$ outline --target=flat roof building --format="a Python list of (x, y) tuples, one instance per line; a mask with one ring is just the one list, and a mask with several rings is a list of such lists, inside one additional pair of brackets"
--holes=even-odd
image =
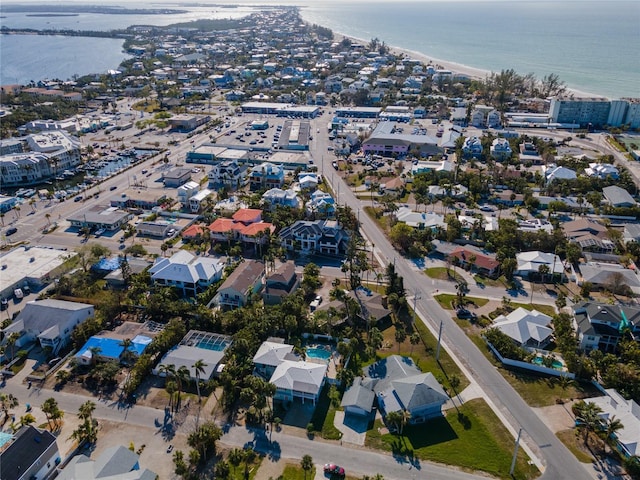
[(115, 231), (134, 217), (128, 212), (120, 210), (116, 207), (111, 207), (103, 205), (94, 205), (79, 210), (75, 212), (67, 218), (73, 227), (81, 228), (88, 227), (92, 229), (104, 229), (110, 231)]

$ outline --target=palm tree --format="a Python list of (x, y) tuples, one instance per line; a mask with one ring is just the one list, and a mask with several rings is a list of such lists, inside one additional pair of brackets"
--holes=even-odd
[(51, 420), (56, 420), (62, 417), (63, 413), (59, 408), (56, 400), (52, 397), (46, 400), (42, 405), (41, 410), (45, 415), (50, 427), (52, 427)]
[(621, 421), (614, 416), (606, 419), (604, 427), (600, 432), (601, 436), (604, 437), (605, 444), (609, 445), (614, 450), (617, 439), (617, 432), (625, 427), (624, 426)]
[(411, 334), (409, 338), (411, 346), (410, 349), (410, 355), (412, 355), (414, 346), (420, 343), (421, 339), (421, 338), (418, 332), (415, 332)]
[(401, 429), (402, 419), (402, 415), (400, 411), (392, 411), (387, 413), (385, 419), (387, 423), (387, 424), (391, 425), (395, 428), (397, 433), (400, 433)]
[(590, 434), (602, 429), (602, 419), (600, 416), (602, 409), (596, 404), (592, 402), (580, 402), (574, 405), (574, 409), (576, 413), (576, 421), (579, 430), (583, 431), (584, 443), (587, 447)]
[(132, 347), (133, 343), (132, 339), (128, 338), (126, 338), (121, 341), (119, 345), (123, 347), (123, 351), (121, 355), (122, 359), (127, 364), (133, 355), (133, 352), (129, 349)]
[(45, 217), (47, 221), (47, 225), (49, 226), (51, 224), (50, 220), (51, 214), (46, 212)]
[(7, 346), (9, 346), (11, 350), (11, 357), (13, 360), (14, 356), (15, 344), (16, 344), (18, 339), (20, 338), (20, 334), (17, 332), (13, 332), (7, 337), (6, 342)]
[(8, 393), (0, 393), (0, 408), (4, 414), (4, 421), (5, 423), (9, 416), (9, 410), (14, 408), (19, 405), (18, 399), (12, 394)]
[(83, 420), (87, 420), (87, 419), (91, 420), (93, 419), (92, 415), (95, 410), (96, 406), (97, 405), (93, 402), (91, 401), (87, 401), (81, 405), (79, 409), (79, 412), (78, 417)]
[(176, 412), (180, 408), (181, 396), (183, 389), (184, 384), (192, 377), (189, 370), (186, 366), (182, 366), (176, 371), (175, 378), (177, 383), (178, 389), (177, 393)]
[(200, 380), (200, 375), (204, 373), (207, 365), (202, 359), (198, 359), (192, 366), (194, 370), (195, 374), (197, 391), (198, 397), (198, 402), (201, 403)]
[(304, 476), (305, 480), (306, 480), (307, 475), (307, 471), (308, 472), (313, 469), (313, 460), (311, 456), (307, 454), (302, 457), (301, 462), (301, 466), (304, 472)]

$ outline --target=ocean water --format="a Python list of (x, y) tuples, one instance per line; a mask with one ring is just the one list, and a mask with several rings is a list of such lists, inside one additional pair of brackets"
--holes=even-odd
[[(635, 0), (401, 0), (324, 0), (311, 2), (302, 0), (266, 0), (261, 5), (300, 5), (302, 17), (307, 21), (328, 27), (337, 32), (368, 41), (375, 36), (387, 44), (418, 52), (431, 58), (454, 62), (490, 71), (512, 68), (522, 74), (533, 72), (540, 78), (554, 72), (572, 88), (612, 98), (628, 96), (640, 97), (640, 2)], [(113, 45), (112, 40), (96, 39), (97, 43), (89, 45), (87, 39), (69, 38), (68, 45), (55, 49), (47, 37), (15, 38), (0, 36), (0, 84), (22, 82), (44, 78), (69, 78), (74, 74), (99, 73), (117, 67), (122, 58), (119, 51), (115, 57), (103, 56)], [(255, 0), (212, 0), (209, 7), (205, 1), (183, 7), (173, 0), (126, 3), (130, 7), (186, 8), (190, 13), (179, 15), (140, 16), (81, 14), (76, 17), (28, 17), (22, 13), (7, 13), (1, 24), (10, 27), (96, 29), (107, 30), (135, 24), (162, 25), (199, 18), (237, 18), (257, 9)], [(61, 74), (52, 72), (58, 65), (69, 65)], [(44, 62), (33, 62), (30, 56), (46, 57)], [(239, 8), (219, 8), (220, 4), (239, 5)], [(79, 4), (92, 3), (85, 0), (75, 0)]]

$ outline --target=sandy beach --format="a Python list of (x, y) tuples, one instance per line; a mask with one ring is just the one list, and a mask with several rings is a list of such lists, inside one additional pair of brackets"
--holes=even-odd
[[(435, 58), (419, 52), (392, 46), (388, 47), (395, 55), (403, 54), (409, 57), (420, 61), (427, 65), (431, 64), (440, 69), (445, 69), (457, 73), (465, 75), (472, 79), (476, 79), (483, 80), (492, 73), (491, 71), (472, 67), (470, 66)], [(567, 86), (567, 94), (582, 98), (606, 98), (603, 96), (578, 90)], [(335, 32), (334, 31), (335, 40), (339, 42), (346, 38), (350, 39), (353, 42), (366, 45), (370, 41)], [(516, 72), (523, 75), (529, 72)], [(384, 39), (379, 40), (384, 41)]]

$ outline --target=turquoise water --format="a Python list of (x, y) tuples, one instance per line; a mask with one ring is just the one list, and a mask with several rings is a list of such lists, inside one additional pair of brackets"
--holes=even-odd
[(319, 348), (307, 347), (306, 350), (306, 356), (310, 358), (319, 359), (327, 361), (331, 356), (332, 352), (327, 350), (323, 348)]
[(2, 447), (3, 446), (13, 438), (13, 435), (4, 432), (0, 432), (0, 447)]
[[(539, 78), (554, 72), (572, 88), (614, 98), (640, 95), (638, 52), (640, 48), (640, 34), (637, 27), (640, 16), (640, 2), (616, 0), (603, 2), (586, 0), (458, 1), (425, 0), (421, 1), (329, 0), (306, 2), (299, 0), (266, 0), (259, 5), (302, 5), (301, 14), (305, 20), (366, 41), (376, 37), (387, 44), (418, 52), (434, 59), (440, 59), (490, 71), (512, 68), (523, 75), (532, 72)], [(58, 77), (65, 80), (74, 74), (101, 73), (117, 67), (125, 56), (121, 51), (122, 40), (90, 38), (5, 35), (0, 38), (0, 84), (15, 83)], [(8, 27), (103, 30), (122, 28), (132, 24), (149, 24), (162, 25), (199, 18), (238, 18), (254, 11), (255, 0), (218, 0), (183, 6), (167, 0), (152, 2), (128, 2), (127, 7), (156, 7), (160, 5), (189, 10), (188, 14), (150, 16), (81, 14), (76, 17), (27, 17), (25, 13), (7, 13), (1, 24)], [(217, 8), (220, 4), (240, 5), (240, 8)], [(122, 4), (114, 0), (100, 3)]]
[(222, 342), (210, 343), (210, 342), (206, 340), (202, 340), (196, 344), (197, 347), (202, 349), (206, 349), (214, 351), (222, 351), (227, 347), (229, 342)]
[[(552, 363), (552, 368), (557, 369), (562, 369), (564, 367), (563, 363), (555, 359)], [(536, 356), (531, 362), (535, 364), (541, 366), (543, 365), (543, 358), (538, 356)]]

